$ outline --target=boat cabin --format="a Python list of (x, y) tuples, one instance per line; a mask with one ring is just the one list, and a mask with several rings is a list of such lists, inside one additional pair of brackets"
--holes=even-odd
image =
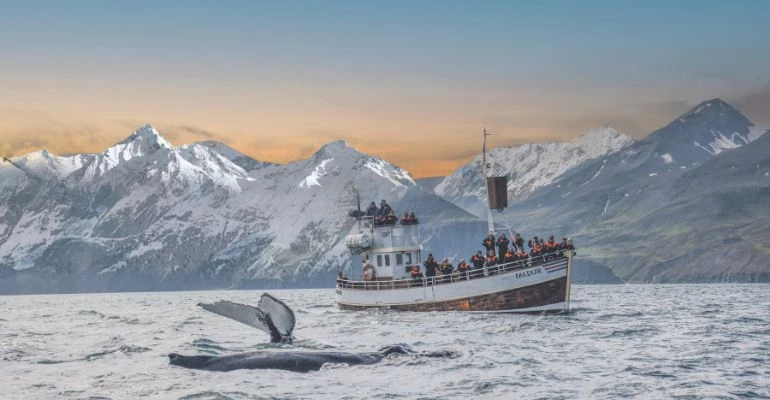
[(422, 247), (418, 242), (417, 225), (413, 224), (404, 225), (399, 223), (391, 224), (375, 224), (371, 217), (362, 217), (358, 222), (358, 233), (349, 235), (345, 239), (345, 244), (353, 254), (360, 254), (362, 259), (361, 269), (352, 271), (355, 277), (361, 277), (356, 280), (385, 280), (402, 279), (408, 277), (411, 269), (415, 265), (420, 266), (422, 261), (420, 254)]

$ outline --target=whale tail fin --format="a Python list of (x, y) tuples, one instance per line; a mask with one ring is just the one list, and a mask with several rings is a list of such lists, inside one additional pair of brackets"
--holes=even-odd
[(284, 303), (271, 295), (264, 293), (261, 297), (257, 307), (221, 300), (214, 303), (198, 303), (199, 306), (208, 311), (237, 321), (256, 328), (270, 334), (272, 342), (292, 342), (292, 334), (295, 324), (295, 317), (293, 311)]

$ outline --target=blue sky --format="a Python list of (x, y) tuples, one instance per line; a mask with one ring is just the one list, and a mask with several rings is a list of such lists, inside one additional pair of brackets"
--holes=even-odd
[[(498, 144), (570, 139), (597, 125), (608, 124), (641, 138), (704, 99), (722, 96), (758, 123), (769, 122), (770, 67), (770, 2), (764, 1), (619, 1), (487, 2), (454, 1), (198, 2), (0, 1), (0, 71), (6, 90), (0, 96), (0, 135), (3, 153), (19, 153), (43, 145), (57, 151), (94, 151), (129, 134), (132, 126), (150, 121), (176, 141), (195, 140), (180, 127), (193, 127), (256, 157), (276, 162), (304, 157), (319, 145), (338, 138), (427, 174), (444, 173), (471, 157), (461, 149), (476, 141), (482, 125), (497, 133)], [(451, 136), (457, 143), (426, 165), (409, 164), (416, 133), (430, 144)], [(386, 134), (392, 140), (377, 150), (371, 141)]]

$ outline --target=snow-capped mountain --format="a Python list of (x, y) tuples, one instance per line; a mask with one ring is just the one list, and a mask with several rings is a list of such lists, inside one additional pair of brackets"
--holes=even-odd
[(712, 99), (701, 103), (666, 126), (652, 133), (645, 141), (656, 143), (656, 152), (670, 162), (674, 160), (681, 165), (686, 165), (702, 161), (725, 150), (736, 148), (749, 143), (754, 137), (752, 131), (753, 123), (727, 103), (719, 99)]
[[(491, 176), (508, 176), (508, 193), (509, 201), (521, 201), (538, 188), (548, 185), (566, 171), (588, 160), (615, 152), (633, 143), (633, 139), (611, 127), (607, 126), (590, 130), (581, 136), (569, 142), (523, 144), (519, 146), (494, 148), (488, 152), (488, 162), (492, 163)], [(480, 217), (485, 216), (486, 197), (485, 182), (480, 172), (481, 154), (474, 160), (457, 170), (435, 187), (435, 193), (457, 205)]]
[[(768, 136), (752, 134), (752, 123), (735, 109), (719, 99), (704, 102), (646, 138), (616, 152), (587, 162), (564, 173), (559, 180), (537, 190), (507, 213), (524, 230), (542, 229), (572, 233), (581, 246), (581, 257), (608, 266), (621, 278), (632, 281), (711, 281), (724, 279), (745, 281), (762, 280), (769, 276), (767, 255), (756, 250), (756, 234), (770, 236), (767, 207), (770, 202), (770, 161), (768, 149)], [(740, 257), (725, 258), (739, 248)]]
[(208, 141), (203, 141), (195, 143), (196, 144), (208, 147), (231, 161), (242, 168), (247, 171), (257, 170), (269, 166), (277, 164), (262, 161), (258, 161), (244, 154), (239, 152), (220, 142), (210, 140)]
[[(386, 200), (398, 211), (416, 211), (422, 218), (426, 249), (458, 252), (467, 235), (481, 235), (484, 227), (476, 218), (436, 196), (418, 189), (408, 172), (377, 157), (360, 153), (341, 140), (325, 145), (310, 158), (283, 165), (253, 162), (247, 164), (261, 167), (247, 171), (231, 160), (233, 153), (219, 154), (224, 145), (213, 143), (172, 146), (152, 127), (147, 125), (103, 153), (82, 155), (83, 165), (67, 174), (34, 175), (22, 165), (2, 163), (0, 197), (0, 292), (130, 290), (268, 286), (319, 286), (332, 282), (338, 268), (349, 268), (351, 257), (342, 240), (354, 224), (348, 213), (356, 208), (356, 192), (363, 202)], [(440, 226), (464, 226), (442, 236)]]

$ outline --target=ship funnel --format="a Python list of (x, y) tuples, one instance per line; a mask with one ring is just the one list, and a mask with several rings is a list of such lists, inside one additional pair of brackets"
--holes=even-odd
[(507, 176), (502, 176), (500, 177), (487, 177), (488, 200), (490, 209), (495, 209), (501, 211), (508, 206), (507, 189)]

